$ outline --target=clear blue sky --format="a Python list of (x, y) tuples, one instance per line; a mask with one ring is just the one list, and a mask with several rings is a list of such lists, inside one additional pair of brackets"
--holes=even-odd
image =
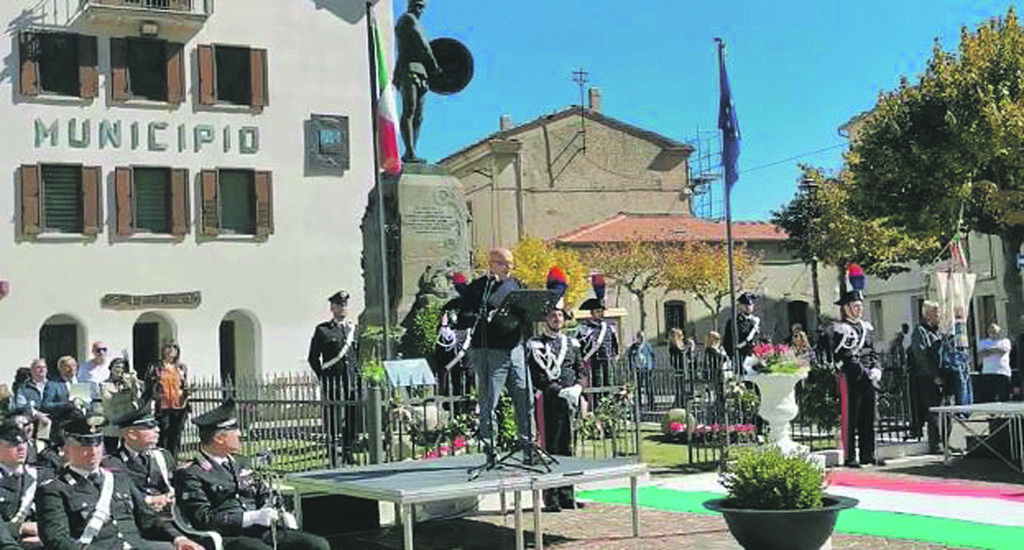
[[(420, 141), (420, 155), (434, 161), (497, 130), (500, 114), (509, 114), (519, 124), (579, 102), (579, 89), (571, 80), (571, 72), (580, 66), (590, 73), (590, 83), (603, 89), (603, 113), (683, 142), (695, 139), (698, 131), (715, 129), (719, 97), (715, 37), (722, 37), (727, 43), (727, 61), (742, 138), (739, 180), (733, 192), (734, 219), (763, 219), (793, 197), (800, 161), (833, 170), (841, 166), (845, 140), (836, 133), (840, 125), (873, 106), (879, 92), (897, 87), (901, 74), (913, 78), (921, 73), (937, 37), (945, 49), (956, 48), (961, 24), (972, 27), (1020, 2), (977, 0), (791, 0), (768, 2), (761, 0), (647, 0), (636, 2), (601, 0), (430, 0), (422, 21), (429, 38), (448, 36), (461, 40), (475, 54), (475, 78), (462, 93), (450, 97), (430, 94)], [(394, 0), (396, 16), (405, 10), (407, 0)]]

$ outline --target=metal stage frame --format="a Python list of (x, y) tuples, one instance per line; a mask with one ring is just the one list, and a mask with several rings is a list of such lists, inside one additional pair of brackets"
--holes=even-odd
[[(1024, 473), (1024, 402), (998, 402), (967, 405), (958, 405), (931, 407), (930, 411), (938, 414), (938, 418), (941, 440), (943, 444), (944, 463), (948, 464), (953, 454), (948, 443), (949, 434), (953, 421), (957, 422), (968, 434), (976, 437), (977, 441), (972, 447), (964, 449), (962, 454), (965, 456), (974, 449), (983, 446), (1008, 465), (1019, 472)], [(1005, 419), (1006, 423), (988, 433), (978, 432), (969, 424), (975, 420)], [(1009, 456), (1005, 456), (1000, 450), (989, 443), (989, 439), (1005, 430), (1009, 435)]]
[(532, 471), (513, 466), (484, 471), (472, 480), (468, 470), (483, 464), (484, 454), (472, 454), (428, 460), (411, 461), (287, 474), (288, 484), (300, 489), (394, 503), (396, 520), (403, 526), (403, 545), (406, 550), (413, 550), (413, 525), (412, 508), (414, 504), (508, 492), (514, 493), (515, 537), (517, 550), (524, 550), (522, 492), (531, 490), (534, 504), (533, 513), (536, 548), (543, 548), (543, 535), (541, 513), (541, 491), (550, 488), (628, 477), (630, 481), (633, 537), (639, 537), (639, 514), (637, 502), (638, 477), (647, 473), (647, 465), (632, 458), (592, 459), (559, 456), (550, 473)]

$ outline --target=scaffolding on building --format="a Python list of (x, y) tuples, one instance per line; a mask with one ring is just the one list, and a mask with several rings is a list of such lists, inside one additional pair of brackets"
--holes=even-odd
[(695, 217), (712, 220), (724, 220), (724, 179), (722, 169), (721, 135), (719, 130), (702, 130), (698, 126), (695, 138), (686, 142), (694, 148), (689, 165), (690, 172), (691, 208), (691, 214)]

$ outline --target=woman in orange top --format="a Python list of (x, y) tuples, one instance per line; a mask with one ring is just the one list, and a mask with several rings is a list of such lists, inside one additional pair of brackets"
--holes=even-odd
[(180, 348), (176, 342), (167, 342), (162, 348), (160, 361), (152, 365), (147, 373), (144, 392), (142, 398), (143, 403), (152, 400), (154, 404), (154, 415), (159, 424), (160, 430), (158, 445), (176, 455), (179, 449), (184, 420), (191, 408), (188, 399), (188, 368), (181, 360)]

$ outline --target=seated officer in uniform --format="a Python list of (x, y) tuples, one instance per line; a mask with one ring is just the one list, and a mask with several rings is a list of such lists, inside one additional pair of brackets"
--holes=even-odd
[(240, 432), (234, 401), (230, 399), (219, 407), (193, 418), (192, 422), (198, 426), (201, 446), (200, 454), (183, 469), (178, 471), (174, 478), (179, 506), (187, 519), (195, 529), (216, 531), (224, 537), (225, 550), (264, 550), (274, 547), (284, 550), (329, 550), (329, 543), (319, 536), (298, 531), (294, 516), (275, 507), (270, 489), (262, 480), (258, 479), (243, 458), (235, 456), (241, 449)]
[(47, 549), (60, 550), (79, 550), (85, 547), (98, 550), (151, 549), (201, 550), (202, 546), (187, 538), (171, 524), (161, 520), (145, 501), (144, 495), (137, 489), (129, 477), (121, 472), (113, 473), (100, 467), (103, 451), (102, 417), (88, 418), (77, 412), (64, 425), (64, 454), (68, 464), (51, 479), (40, 485), (36, 499), (39, 535)]
[(176, 467), (176, 462), (170, 452), (156, 446), (160, 433), (159, 427), (148, 403), (143, 406), (129, 412), (114, 420), (120, 431), (120, 441), (115, 453), (104, 458), (102, 466), (114, 472), (122, 471), (130, 477), (137, 487), (145, 496), (145, 500), (163, 518), (172, 518), (170, 505), (174, 503), (174, 495), (172, 477)]
[(10, 528), (12, 533), (25, 548), (36, 548), (42, 545), (38, 535), (34, 500), (39, 484), (50, 478), (52, 474), (48, 469), (38, 469), (27, 464), (28, 441), (22, 428), (15, 419), (11, 418), (0, 423), (0, 487), (0, 517)]

